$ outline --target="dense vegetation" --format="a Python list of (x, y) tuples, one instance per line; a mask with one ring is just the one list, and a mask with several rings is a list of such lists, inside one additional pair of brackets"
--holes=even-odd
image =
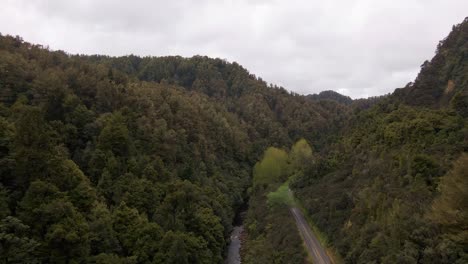
[(204, 57), (117, 57), (73, 55), (24, 42), (20, 37), (0, 36), (0, 263), (222, 263), (234, 213), (250, 198), (250, 207), (246, 220), (247, 240), (243, 255), (247, 263), (304, 263), (305, 256), (300, 238), (288, 210), (288, 185), (293, 189), (316, 224), (327, 235), (332, 246), (350, 263), (463, 263), (467, 261), (467, 157), (461, 153), (468, 151), (468, 20), (464, 20), (438, 47), (435, 58), (423, 64), (420, 74), (414, 82), (388, 96), (357, 101), (330, 91), (310, 96), (301, 96), (265, 82), (235, 63)]
[(287, 145), (303, 135), (313, 143), (325, 145), (328, 138), (318, 136), (323, 132), (336, 130), (349, 111), (336, 101), (314, 101), (270, 85), (250, 74), (238, 64), (204, 57), (184, 58), (179, 57), (143, 58), (132, 56), (114, 58), (99, 56), (75, 56), (28, 43), (18, 37), (0, 36), (0, 241), (2, 262), (21, 263), (222, 263), (234, 213), (245, 201), (247, 188), (251, 185), (251, 168), (266, 147)]
[(315, 222), (328, 236), (331, 245), (335, 247), (347, 263), (468, 263), (468, 236), (466, 231), (468, 223), (468, 183), (467, 156), (461, 153), (468, 152), (468, 122), (466, 113), (468, 102), (468, 18), (463, 23), (454, 27), (453, 32), (439, 44), (435, 58), (423, 64), (419, 75), (413, 83), (365, 110), (357, 110), (343, 130), (339, 139), (325, 149), (311, 164), (307, 171), (291, 184)]
[(312, 150), (306, 140), (301, 139), (292, 146), (289, 153), (284, 150), (272, 147), (268, 148), (265, 152), (261, 160), (254, 165), (253, 176), (253, 182), (250, 192), (250, 207), (244, 225), (247, 231), (249, 238), (245, 246), (244, 253), (244, 263), (304, 263), (306, 256), (294, 219), (290, 216), (289, 208), (293, 203), (292, 198), (289, 192), (289, 180), (301, 174), (306, 167), (306, 162), (313, 157)]

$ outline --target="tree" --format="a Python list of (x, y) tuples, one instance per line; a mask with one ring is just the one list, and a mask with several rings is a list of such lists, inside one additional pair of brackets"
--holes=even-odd
[[(0, 116), (0, 180), (4, 185), (8, 186), (12, 186), (15, 180), (13, 174), (12, 176), (12, 171), (14, 167), (14, 159), (11, 154), (11, 147), (15, 134), (13, 124), (9, 122), (4, 118)], [(0, 109), (2, 106), (0, 103)]]
[(51, 159), (52, 147), (54, 143), (50, 135), (50, 128), (45, 121), (43, 116), (43, 112), (37, 107), (19, 105), (17, 111), (19, 111), (16, 123), (15, 124), (16, 132), (13, 145), (13, 153), (16, 163), (15, 172), (16, 187), (23, 188), (28, 185), (27, 182), (43, 177), (47, 169), (47, 162)]
[(8, 193), (7, 189), (4, 188), (2, 184), (0, 184), (0, 219), (2, 219), (9, 215), (10, 215), (9, 200)]
[(127, 127), (124, 118), (121, 113), (116, 113), (108, 122), (102, 130), (99, 136), (98, 141), (98, 146), (101, 150), (106, 151), (112, 151), (116, 155), (121, 156), (125, 156), (128, 154), (130, 141), (128, 128)]
[(113, 228), (113, 219), (111, 213), (105, 204), (101, 203), (96, 203), (92, 209), (89, 218), (90, 237), (89, 238), (90, 241), (91, 255), (96, 255), (100, 253), (105, 254), (118, 253), (122, 252), (117, 238), (117, 232)]
[(214, 214), (213, 209), (204, 207), (206, 208), (200, 208), (196, 210), (194, 222), (194, 227), (190, 229), (192, 230), (201, 237), (207, 242), (207, 246), (212, 254), (212, 261), (215, 263), (221, 263), (223, 260), (224, 238), (223, 229), (220, 218)]
[(84, 217), (70, 201), (64, 192), (60, 192), (58, 188), (52, 184), (41, 181), (34, 181), (30, 186), (19, 204), (18, 213), (21, 220), (31, 227), (31, 232), (34, 238), (40, 238), (43, 242), (42, 248), (45, 252), (41, 251), (43, 257), (48, 259), (53, 262), (65, 259), (72, 260), (85, 260), (89, 253), (89, 226)]
[(313, 159), (312, 150), (310, 146), (305, 139), (301, 139), (298, 141), (293, 145), (289, 154), (289, 162), (294, 170), (302, 170), (311, 163), (313, 162)]
[(283, 150), (271, 147), (266, 150), (262, 159), (260, 162), (257, 162), (254, 168), (253, 175), (254, 186), (258, 186), (273, 183), (277, 183), (285, 181), (288, 176), (288, 167), (287, 160), (288, 162), (288, 157), (287, 153)]
[(216, 263), (216, 259), (213, 259), (211, 252), (207, 249), (206, 244), (203, 239), (195, 237), (188, 233), (168, 231), (165, 235), (161, 242), (161, 250), (156, 257), (156, 263), (179, 264), (201, 264)]
[(146, 222), (138, 213), (137, 209), (129, 208), (123, 201), (112, 213), (112, 226), (116, 233), (121, 246), (123, 255), (131, 256), (136, 248), (137, 247), (136, 242), (139, 238), (140, 233), (138, 231)]
[(19, 219), (9, 216), (0, 221), (0, 259), (5, 263), (41, 263), (37, 258), (37, 249), (40, 244), (36, 240), (29, 238), (29, 227), (25, 225)]
[(451, 103), (451, 106), (457, 113), (466, 118), (468, 117), (468, 90), (467, 92), (465, 88), (465, 91), (460, 91), (456, 94), (453, 97), (450, 103)]
[(429, 215), (431, 219), (442, 227), (453, 240), (458, 241), (468, 246), (468, 161), (468, 154), (464, 153), (454, 162), (454, 165), (451, 171), (441, 178), (438, 189), (439, 189), (440, 195), (434, 201), (432, 205), (432, 210)]

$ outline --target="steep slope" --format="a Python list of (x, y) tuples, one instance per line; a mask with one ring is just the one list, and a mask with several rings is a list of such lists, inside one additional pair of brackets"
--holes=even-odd
[[(340, 138), (314, 159), (304, 173), (295, 178), (291, 185), (299, 196), (315, 223), (328, 235), (328, 239), (348, 263), (468, 263), (467, 245), (468, 239), (465, 229), (468, 223), (466, 216), (468, 198), (466, 192), (458, 190), (466, 189), (466, 172), (462, 172), (466, 157), (458, 158), (468, 150), (468, 122), (466, 111), (468, 100), (466, 96), (468, 75), (467, 65), (468, 23), (466, 18), (461, 24), (456, 26), (446, 39), (439, 44), (435, 57), (424, 65), (414, 83), (396, 91), (393, 95), (383, 98), (369, 108), (357, 109), (348, 126), (344, 128)], [(445, 212), (450, 212), (453, 222), (445, 218)], [(457, 188), (453, 182), (458, 181)]]
[[(453, 98), (455, 104), (459, 104), (455, 101), (467, 101), (468, 78), (466, 73), (468, 72), (468, 17), (463, 22), (453, 27), (452, 31), (445, 39), (441, 41), (437, 47), (436, 54), (431, 61), (425, 61), (421, 66), (421, 71), (415, 81), (403, 89), (397, 89), (394, 94), (398, 99), (410, 105), (432, 107), (444, 107), (448, 105)], [(457, 109), (466, 113), (466, 105), (461, 106), (457, 106)]]

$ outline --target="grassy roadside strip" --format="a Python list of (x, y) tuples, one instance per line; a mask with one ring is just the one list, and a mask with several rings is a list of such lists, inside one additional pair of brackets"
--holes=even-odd
[(330, 257), (333, 263), (336, 264), (343, 264), (344, 262), (342, 258), (336, 249), (331, 246), (327, 237), (315, 224), (300, 201), (300, 200), (293, 196), (295, 206), (301, 210), (309, 225), (321, 244), (326, 248), (327, 253)]

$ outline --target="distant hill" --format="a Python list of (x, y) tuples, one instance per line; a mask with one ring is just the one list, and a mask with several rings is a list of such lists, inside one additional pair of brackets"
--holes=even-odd
[(330, 90), (326, 91), (323, 91), (318, 94), (316, 94), (308, 95), (307, 97), (314, 100), (332, 100), (346, 105), (350, 105), (353, 101), (349, 96), (345, 96), (337, 92)]

